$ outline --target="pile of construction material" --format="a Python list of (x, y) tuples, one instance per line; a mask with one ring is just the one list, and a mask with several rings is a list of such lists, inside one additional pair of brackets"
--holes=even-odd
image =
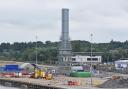
[(109, 80), (98, 86), (98, 87), (103, 88), (128, 88), (128, 78), (124, 79), (124, 78), (117, 76), (119, 77), (113, 76), (115, 77), (111, 77), (113, 78)]

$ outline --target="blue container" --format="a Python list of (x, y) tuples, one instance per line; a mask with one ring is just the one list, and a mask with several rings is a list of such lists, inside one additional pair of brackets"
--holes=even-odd
[(12, 68), (16, 69), (17, 68), (18, 70), (19, 66), (17, 65), (5, 65), (5, 68), (10, 69), (14, 69)]
[(21, 71), (21, 70), (18, 65), (5, 65), (4, 71), (13, 72), (17, 72)]

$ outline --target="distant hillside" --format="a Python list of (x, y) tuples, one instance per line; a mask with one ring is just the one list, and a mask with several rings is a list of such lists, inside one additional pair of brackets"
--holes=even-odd
[[(16, 42), (12, 44), (8, 43), (1, 43), (0, 46), (0, 60), (4, 60), (27, 61), (35, 61), (36, 52), (35, 48), (36, 42), (30, 42), (26, 43), (22, 42), (23, 43)], [(112, 40), (111, 42), (107, 43), (93, 43), (92, 48), (93, 46), (93, 52), (104, 52), (103, 57), (103, 61), (112, 61), (116, 60), (120, 58), (124, 58), (128, 57), (128, 41), (123, 42), (115, 41)], [(37, 42), (38, 46), (38, 49), (37, 47), (38, 53), (38, 60), (41, 61), (45, 62), (50, 61), (56, 61), (57, 59), (57, 54), (58, 50), (59, 42), (55, 42), (47, 41), (44, 43), (40, 41)], [(74, 52), (90, 52), (90, 42), (87, 41), (75, 40), (70, 42), (72, 43), (72, 48)]]

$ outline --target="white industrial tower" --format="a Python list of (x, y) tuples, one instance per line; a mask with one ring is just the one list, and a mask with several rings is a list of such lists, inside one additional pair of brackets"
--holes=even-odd
[(59, 57), (59, 63), (62, 64), (66, 65), (70, 64), (71, 60), (72, 53), (72, 49), (69, 36), (69, 9), (64, 8), (63, 10), (62, 8), (62, 30), (61, 37), (60, 41), (61, 39), (59, 50), (59, 54), (58, 59)]

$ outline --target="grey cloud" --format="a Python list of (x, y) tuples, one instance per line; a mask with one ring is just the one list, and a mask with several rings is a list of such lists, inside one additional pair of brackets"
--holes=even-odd
[[(90, 39), (89, 35), (90, 33), (94, 33), (96, 42), (105, 42), (112, 38), (116, 40), (122, 40), (127, 40), (127, 35), (124, 33), (128, 33), (127, 28), (128, 30), (128, 11), (127, 7), (128, 5), (128, 1), (126, 0), (0, 0), (0, 31), (3, 31), (3, 33), (7, 33), (6, 32), (2, 30), (10, 31), (14, 31), (14, 35), (12, 39), (8, 37), (8, 39), (3, 38), (6, 40), (4, 41), (18, 41), (17, 36), (16, 34), (21, 33), (20, 36), (24, 35), (24, 33), (31, 33), (26, 41), (30, 41), (29, 40), (36, 31), (38, 32), (40, 36), (40, 40), (59, 40), (59, 37), (61, 33), (61, 8), (65, 8), (66, 7), (70, 9), (70, 32), (71, 36), (70, 37), (75, 40), (75, 39), (84, 40), (88, 40)], [(8, 36), (11, 36), (13, 35), (8, 33)], [(25, 39), (20, 37), (21, 41)], [(118, 37), (118, 35), (120, 35), (120, 39)], [(124, 37), (123, 33), (124, 34), (126, 35)], [(4, 39), (0, 39), (1, 40), (3, 40)], [(53, 36), (48, 36), (51, 35)], [(108, 37), (107, 39), (105, 38)]]

